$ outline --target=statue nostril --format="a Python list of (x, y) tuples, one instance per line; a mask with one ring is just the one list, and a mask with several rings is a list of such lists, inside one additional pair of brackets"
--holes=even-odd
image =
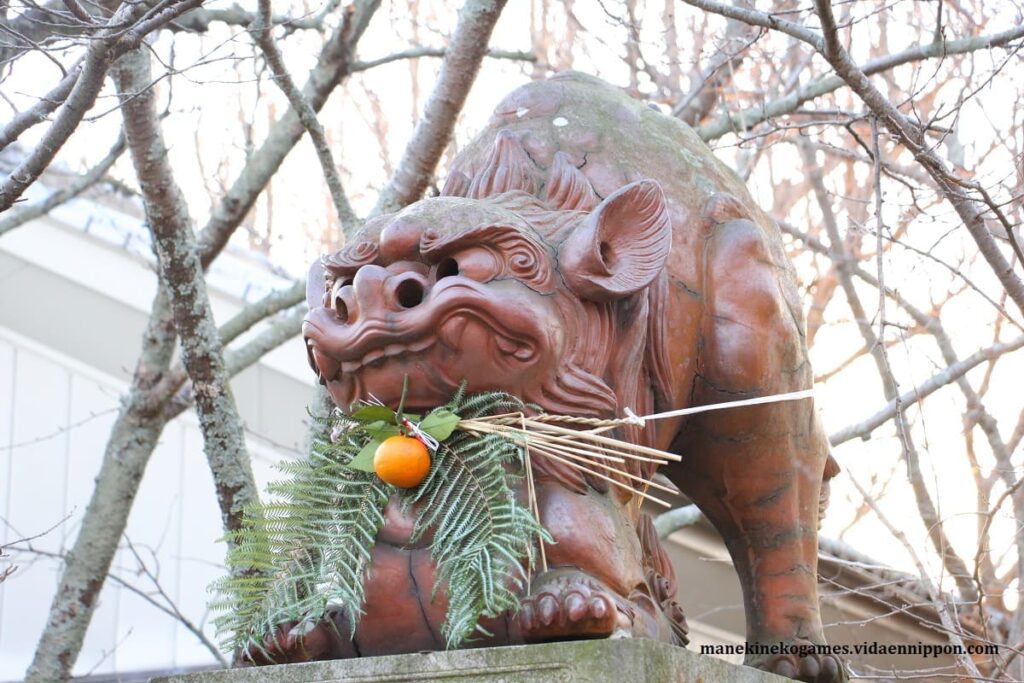
[(403, 308), (412, 308), (422, 303), (424, 295), (423, 285), (419, 281), (412, 279), (406, 279), (397, 286), (395, 294), (398, 302)]
[(458, 262), (454, 259), (449, 257), (440, 262), (437, 266), (435, 276), (438, 281), (446, 277), (456, 276), (460, 273)]
[(348, 308), (341, 296), (337, 296), (334, 300), (334, 310), (336, 318), (343, 323), (347, 323), (349, 318)]

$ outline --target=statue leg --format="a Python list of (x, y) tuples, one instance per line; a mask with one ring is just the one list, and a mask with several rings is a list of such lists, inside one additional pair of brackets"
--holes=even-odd
[[(687, 464), (680, 478), (673, 477), (721, 533), (732, 558), (743, 590), (747, 623), (747, 641), (770, 646), (781, 643), (792, 647), (824, 645), (817, 591), (817, 520), (821, 475), (815, 466), (800, 468), (800, 455), (790, 438), (768, 434), (736, 442), (723, 435), (705, 432), (696, 424), (682, 451)], [(745, 663), (802, 681), (830, 683), (845, 680), (842, 664), (836, 657), (807, 650), (777, 655), (748, 655)], [(793, 424), (781, 409), (761, 410), (758, 419), (778, 425)]]
[(342, 610), (333, 608), (315, 625), (300, 626), (294, 622), (282, 623), (273, 633), (266, 636), (261, 644), (254, 644), (244, 650), (234, 653), (234, 667), (260, 666), (346, 658), (358, 656), (352, 642), (347, 617)]
[[(728, 546), (744, 590), (748, 641), (769, 645), (782, 642), (790, 646), (824, 644), (817, 594), (817, 534), (820, 493), (829, 450), (810, 399), (705, 413), (684, 426), (673, 447), (684, 459), (673, 479), (712, 520)], [(712, 212), (706, 249), (702, 343), (691, 393), (694, 404), (714, 403), (808, 389), (813, 382), (805, 347), (798, 299), (789, 283), (784, 255), (772, 249), (759, 226), (731, 212), (727, 201)], [(839, 659), (804, 649), (798, 654), (748, 655), (748, 663), (803, 681), (845, 681), (845, 673)]]
[(593, 490), (570, 490), (561, 483), (541, 475), (537, 482), (538, 500), (542, 521), (556, 540), (556, 544), (544, 546), (548, 568), (532, 578), (518, 621), (522, 640), (532, 642), (608, 637), (614, 635), (655, 638), (674, 643), (674, 629), (664, 614), (663, 601), (668, 602), (668, 591), (661, 587), (659, 592), (649, 586), (646, 549), (623, 505), (612, 496)]
[(575, 568), (561, 567), (544, 572), (532, 581), (530, 594), (524, 599), (519, 615), (519, 623), (523, 639), (529, 643), (574, 639), (603, 638), (610, 636), (617, 629), (628, 630), (631, 626), (626, 603), (608, 586), (587, 573)]

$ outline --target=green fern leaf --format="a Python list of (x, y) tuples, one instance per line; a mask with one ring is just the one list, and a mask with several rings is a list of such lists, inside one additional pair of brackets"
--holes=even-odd
[[(317, 623), (332, 604), (342, 604), (355, 632), (365, 597), (364, 582), (378, 533), (384, 524), (383, 509), (396, 490), (380, 481), (375, 474), (351, 467), (355, 458), (378, 435), (375, 421), (388, 418), (379, 405), (371, 410), (365, 407), (356, 420), (337, 413), (325, 418), (314, 418), (333, 439), (319, 439), (305, 459), (279, 465), (285, 479), (268, 487), (272, 500), (247, 510), (242, 529), (232, 536), (228, 562), (231, 574), (213, 585), (215, 623), (227, 649), (262, 648), (263, 638), (284, 622)], [(457, 647), (477, 632), (485, 633), (478, 621), (520, 608), (519, 596), (533, 568), (538, 543), (554, 541), (515, 494), (515, 486), (524, 479), (524, 453), (520, 446), (497, 435), (473, 436), (457, 430), (435, 451), (428, 477), (419, 487), (399, 493), (405, 511), (419, 503), (413, 541), (432, 529), (431, 555), (438, 569), (434, 592), (447, 586), (449, 609), (442, 631), (449, 647)], [(449, 403), (422, 423), (447, 430), (458, 416), (470, 417), (525, 410), (525, 404), (504, 393), (488, 393), (466, 396), (462, 386)]]
[[(283, 463), (279, 468), (288, 478), (267, 487), (274, 500), (247, 509), (242, 529), (234, 535), (228, 557), (231, 574), (211, 586), (218, 596), (210, 605), (219, 615), (214, 622), (227, 650), (262, 646), (263, 638), (283, 622), (315, 622), (322, 618), (331, 604), (343, 604), (354, 629), (365, 601), (364, 580), (378, 532), (385, 522), (382, 511), (394, 490), (371, 473), (355, 471), (347, 466), (370, 437), (353, 429), (334, 442), (318, 440), (305, 460)], [(334, 427), (352, 427), (350, 422), (339, 418)]]
[[(457, 431), (437, 450), (428, 478), (408, 499), (409, 504), (422, 502), (413, 537), (418, 539), (430, 528), (435, 529), (430, 551), (437, 567), (435, 591), (447, 584), (449, 609), (442, 630), (449, 648), (458, 647), (476, 631), (481, 617), (495, 617), (520, 607), (518, 592), (533, 567), (538, 543), (553, 541), (527, 507), (518, 502), (512, 485), (521, 478), (524, 461), (522, 449), (507, 439), (494, 435), (480, 437)], [(461, 390), (444, 409), (465, 417), (524, 410), (524, 404), (506, 394), (488, 393), (465, 397)]]

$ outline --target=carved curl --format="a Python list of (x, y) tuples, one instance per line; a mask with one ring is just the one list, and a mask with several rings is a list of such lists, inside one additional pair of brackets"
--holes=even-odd
[(521, 190), (531, 195), (537, 192), (537, 182), (535, 176), (535, 165), (523, 148), (521, 143), (511, 131), (503, 130), (498, 133), (483, 169), (473, 178), (466, 197), (480, 199), (515, 190)]
[(451, 169), (444, 185), (438, 196), (466, 197), (468, 195), (471, 183), (470, 177), (458, 169)]
[(323, 257), (322, 264), (326, 271), (336, 277), (355, 270), (364, 265), (372, 263), (378, 257), (379, 247), (375, 241), (364, 240), (347, 245), (342, 249), (334, 254)]
[(552, 256), (545, 246), (527, 232), (511, 226), (497, 226), (483, 225), (451, 235), (440, 236), (432, 231), (425, 232), (420, 241), (420, 253), (429, 260), (436, 259), (439, 253), (452, 253), (464, 248), (473, 247), (487, 249), (500, 267), (493, 279), (515, 278), (523, 282), (539, 293), (548, 294), (555, 290), (555, 276), (551, 266)]
[(545, 203), (552, 209), (592, 211), (600, 202), (589, 181), (571, 161), (568, 155), (563, 152), (557, 152), (548, 176)]

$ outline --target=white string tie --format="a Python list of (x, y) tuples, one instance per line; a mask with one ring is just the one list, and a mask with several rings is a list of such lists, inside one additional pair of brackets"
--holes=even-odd
[(631, 408), (627, 407), (624, 410), (626, 423), (635, 425), (643, 429), (646, 425), (646, 418), (636, 415)]
[(402, 420), (404, 426), (411, 432), (413, 436), (419, 440), (432, 452), (436, 452), (440, 444), (435, 438), (420, 429), (419, 425), (413, 422), (407, 418), (403, 417)]

